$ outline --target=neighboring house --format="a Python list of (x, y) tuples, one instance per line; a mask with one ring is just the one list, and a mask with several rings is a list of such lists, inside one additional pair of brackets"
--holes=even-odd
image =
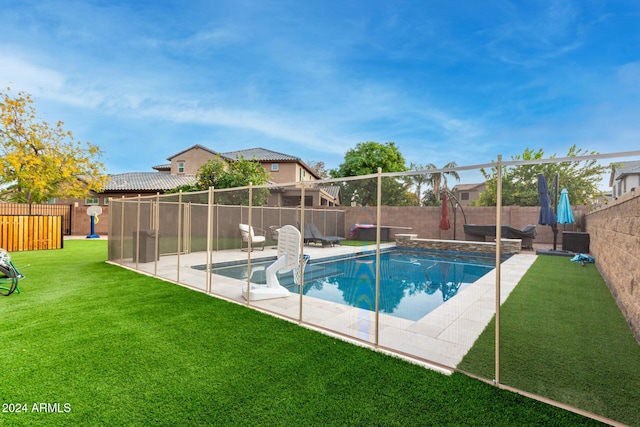
[[(284, 184), (273, 193), (268, 203), (272, 206), (296, 206), (300, 204), (300, 189), (296, 187), (295, 183), (320, 179), (316, 172), (299, 158), (289, 155), (261, 148), (248, 149), (223, 153), (219, 153), (201, 145), (195, 145), (166, 159), (171, 163), (152, 166), (158, 172), (134, 172), (110, 175), (110, 179), (102, 193), (95, 193), (84, 201), (84, 205), (107, 205), (109, 198), (144, 196), (160, 194), (179, 186), (194, 183), (199, 168), (210, 160), (219, 158), (228, 162), (234, 161), (242, 157), (246, 160), (254, 160), (260, 162), (269, 175), (271, 184)], [(322, 188), (314, 187), (305, 187), (305, 206), (336, 206), (340, 204), (338, 186), (323, 186)]]
[(613, 199), (611, 191), (607, 191), (597, 195), (596, 199), (593, 202), (591, 206), (593, 208), (599, 208), (605, 206)]
[(483, 181), (482, 183), (468, 184), (459, 184), (453, 187), (452, 191), (454, 195), (457, 199), (461, 206), (465, 207), (469, 205), (473, 201), (479, 200), (481, 193), (486, 190), (486, 185)]
[(637, 192), (640, 187), (640, 161), (631, 161), (629, 162), (619, 163), (617, 167), (612, 168), (609, 184), (612, 190), (612, 196), (614, 200), (617, 199), (627, 193)]
[[(289, 155), (260, 148), (255, 148), (224, 153), (221, 155), (227, 160), (236, 160), (241, 157), (247, 160), (256, 160), (260, 162), (270, 176), (270, 183), (281, 184), (290, 184), (320, 180), (316, 172), (299, 158)], [(325, 185), (321, 187), (305, 187), (305, 206), (340, 206), (339, 187), (332, 185)], [(269, 202), (270, 206), (298, 206), (300, 202), (300, 190), (294, 186), (288, 185), (282, 187), (279, 192), (273, 192)]]

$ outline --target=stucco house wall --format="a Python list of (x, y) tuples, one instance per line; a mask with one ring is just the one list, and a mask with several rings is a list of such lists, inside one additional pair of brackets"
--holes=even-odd
[[(269, 175), (272, 182), (277, 183), (288, 183), (306, 181), (311, 181), (316, 179), (310, 172), (297, 163), (289, 162), (262, 162), (263, 166)], [(273, 170), (273, 165), (277, 164), (277, 170)]]
[[(199, 168), (210, 160), (217, 158), (218, 154), (214, 151), (210, 150), (198, 145), (196, 145), (186, 150), (174, 155), (168, 159), (171, 165), (170, 173), (173, 175), (181, 174), (196, 175)], [(179, 166), (180, 162), (184, 162), (184, 171), (179, 171)]]
[(452, 191), (458, 202), (464, 207), (465, 207), (476, 201), (480, 199), (480, 195), (486, 188), (486, 183), (477, 183), (475, 184), (459, 184), (453, 187)]

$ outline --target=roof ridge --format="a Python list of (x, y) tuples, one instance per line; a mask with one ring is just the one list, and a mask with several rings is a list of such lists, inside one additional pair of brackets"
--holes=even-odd
[(211, 153), (212, 154), (216, 155), (220, 155), (220, 153), (206, 147), (200, 144), (196, 144), (168, 157), (167, 160), (171, 160), (173, 158), (190, 150), (198, 148), (198, 149), (202, 149)]
[(254, 147), (256, 148), (252, 148), (230, 151), (231, 152), (222, 153), (220, 154), (225, 156), (232, 155), (238, 153), (256, 151), (261, 151), (279, 155), (284, 157), (285, 158), (289, 158), (299, 160), (301, 159), (299, 157), (284, 153), (275, 151), (274, 150), (266, 149), (262, 147)]

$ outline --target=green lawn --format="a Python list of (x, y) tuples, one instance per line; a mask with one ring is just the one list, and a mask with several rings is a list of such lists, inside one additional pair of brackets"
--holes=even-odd
[[(594, 421), (497, 388), (460, 374), (446, 376), (383, 354), (349, 344), (256, 311), (105, 263), (107, 249), (105, 241), (67, 241), (63, 250), (12, 253), (14, 263), (28, 276), (20, 285), (22, 293), (0, 298), (0, 307), (4, 327), (0, 332), (0, 354), (5, 366), (0, 387), (4, 411), (0, 416), (0, 425), (164, 425), (168, 426), (197, 425), (421, 425), (534, 426), (597, 425)], [(27, 412), (5, 412), (17, 406), (26, 405)], [(61, 412), (34, 411), (42, 408)]]
[[(640, 426), (640, 348), (595, 265), (574, 263), (563, 257), (539, 257), (501, 308), (501, 383), (529, 391), (631, 425)], [(458, 368), (489, 378), (494, 378), (495, 325), (492, 321)]]
[[(354, 246), (358, 247), (360, 246), (375, 245), (376, 241), (355, 240), (353, 239), (347, 239), (343, 241), (340, 244), (344, 246)], [(388, 243), (386, 242), (381, 242), (381, 244)]]

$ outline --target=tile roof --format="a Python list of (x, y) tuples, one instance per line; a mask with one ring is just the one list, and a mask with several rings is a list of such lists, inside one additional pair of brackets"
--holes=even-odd
[(339, 197), (340, 193), (340, 187), (336, 185), (328, 185), (324, 186), (317, 186), (317, 187), (322, 189), (323, 190), (329, 195), (334, 198), (334, 199)]
[[(151, 168), (157, 172), (133, 172), (113, 175), (109, 175), (110, 179), (105, 188), (105, 191), (117, 192), (118, 191), (166, 191), (182, 185), (193, 184), (196, 180), (196, 175), (185, 174), (175, 175), (168, 173), (171, 169), (171, 163), (155, 165)], [(246, 149), (224, 153), (219, 153), (201, 145), (197, 144), (168, 158), (169, 160), (183, 153), (196, 148), (204, 150), (230, 160), (236, 160), (241, 156), (246, 160), (254, 160), (265, 162), (299, 162), (307, 167), (315, 177), (315, 172), (297, 157), (261, 148)], [(336, 191), (332, 189), (331, 192)]]
[(195, 182), (197, 176), (187, 174), (175, 175), (157, 172), (133, 172), (113, 175), (109, 175), (110, 179), (105, 188), (105, 191), (156, 191), (169, 190), (182, 185), (191, 184)]
[(640, 161), (629, 161), (631, 162), (626, 162), (622, 163), (620, 168), (617, 169), (620, 175), (625, 174), (635, 174), (640, 173)]
[(251, 149), (247, 149), (223, 153), (220, 155), (237, 161), (241, 155), (246, 160), (271, 161), (299, 161), (301, 160), (297, 157), (261, 148), (253, 148)]
[(241, 155), (246, 160), (254, 160), (262, 162), (294, 162), (302, 164), (315, 178), (320, 178), (316, 172), (298, 157), (262, 148), (254, 148), (250, 149), (247, 149), (223, 153), (220, 153), (222, 157), (234, 160), (238, 160)]
[(613, 186), (615, 181), (621, 180), (625, 177), (629, 175), (633, 175), (640, 174), (640, 161), (631, 161), (627, 162), (619, 163), (619, 167), (612, 168), (609, 182), (609, 186)]

